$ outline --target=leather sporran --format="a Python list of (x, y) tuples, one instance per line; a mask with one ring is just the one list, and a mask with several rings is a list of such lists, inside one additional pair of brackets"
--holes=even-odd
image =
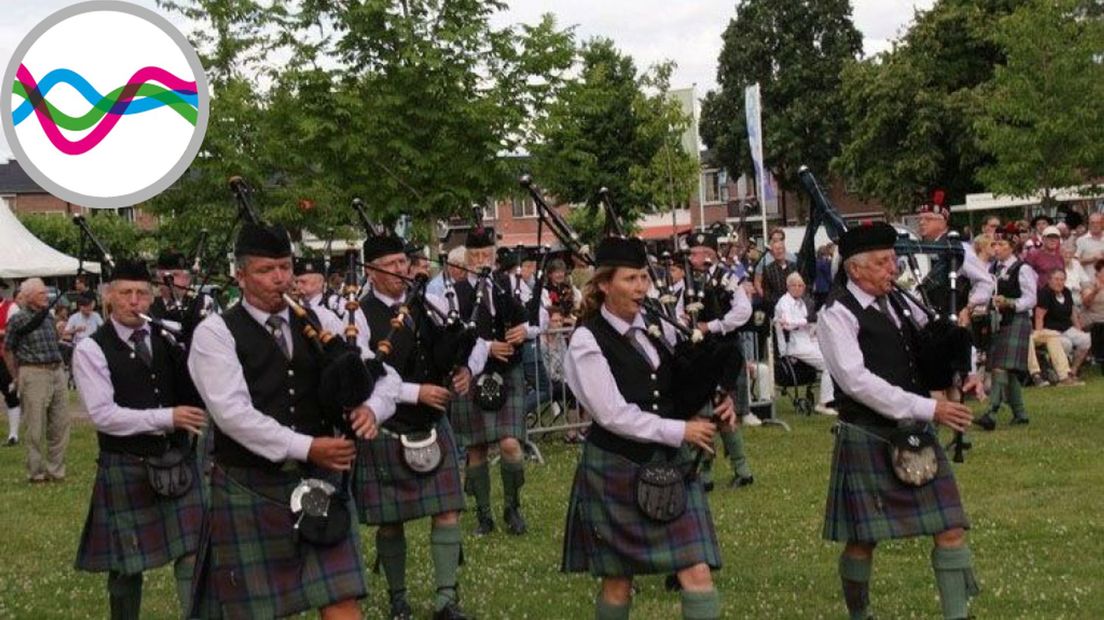
[(351, 520), (350, 514), (341, 494), (337, 494), (334, 486), (323, 480), (311, 478), (304, 480), (293, 490), (290, 501), (291, 511), (297, 518), (294, 528), (300, 540), (316, 546), (327, 547), (332, 546), (342, 541), (348, 536)]
[(193, 464), (194, 450), (189, 447), (185, 448), (173, 446), (160, 455), (143, 458), (149, 482), (155, 493), (161, 497), (172, 498), (178, 498), (187, 494), (192, 488), (195, 482), (195, 474)]
[(937, 475), (939, 466), (936, 453), (936, 436), (924, 426), (910, 426), (897, 429), (890, 437), (889, 446), (889, 456), (893, 471), (899, 481), (909, 486), (920, 487), (931, 481)]
[(506, 394), (503, 376), (496, 372), (490, 372), (480, 376), (475, 385), (474, 396), (474, 401), (483, 411), (496, 412), (502, 409), (506, 400)]
[(414, 439), (408, 434), (400, 435), (400, 440), (402, 447), (402, 455), (404, 464), (415, 473), (423, 475), (433, 473), (441, 464), (443, 460), (443, 454), (436, 430), (432, 428), (429, 432), (428, 436), (422, 439)]
[(636, 502), (641, 512), (648, 518), (658, 522), (665, 523), (672, 521), (683, 515), (687, 507), (687, 492), (684, 473), (677, 467), (667, 463), (650, 463), (640, 467), (636, 481)]

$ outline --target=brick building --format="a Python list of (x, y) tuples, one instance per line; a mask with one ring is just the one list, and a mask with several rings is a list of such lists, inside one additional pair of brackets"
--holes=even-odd
[[(107, 211), (102, 209), (91, 209), (65, 201), (49, 193), (30, 178), (17, 161), (10, 158), (6, 163), (0, 163), (0, 197), (5, 198), (15, 215), (34, 214), (43, 214), (70, 217), (77, 214), (87, 215), (91, 212), (102, 212)], [(154, 230), (158, 224), (157, 217), (143, 211), (139, 206), (111, 210), (120, 216), (134, 223), (143, 230)]]

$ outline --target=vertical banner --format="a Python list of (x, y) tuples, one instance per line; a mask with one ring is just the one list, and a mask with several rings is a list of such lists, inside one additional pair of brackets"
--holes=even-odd
[(761, 100), (760, 85), (757, 83), (745, 88), (745, 101), (746, 123), (751, 157), (754, 163), (757, 186), (757, 194), (764, 214), (767, 201), (774, 199), (774, 192), (763, 159), (763, 140), (761, 116)]

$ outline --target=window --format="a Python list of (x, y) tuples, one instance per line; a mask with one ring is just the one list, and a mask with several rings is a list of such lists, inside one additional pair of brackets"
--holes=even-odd
[(134, 223), (136, 214), (134, 207), (126, 207), (124, 208), (120, 208), (116, 210), (117, 215), (122, 219), (128, 222)]
[(722, 203), (727, 202), (728, 198), (727, 175), (726, 170), (710, 170), (703, 173), (702, 177), (702, 181), (704, 189), (704, 200), (706, 204), (713, 203)]
[(536, 217), (536, 207), (531, 197), (513, 197), (511, 200), (511, 209), (513, 218), (529, 218)]
[(484, 207), (483, 214), (483, 221), (494, 221), (498, 219), (498, 213), (499, 201), (492, 199), (488, 199)]

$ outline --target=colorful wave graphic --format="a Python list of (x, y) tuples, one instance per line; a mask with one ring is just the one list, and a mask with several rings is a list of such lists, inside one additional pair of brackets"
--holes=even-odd
[[(68, 69), (57, 69), (48, 73), (39, 84), (27, 68), (21, 63), (13, 83), (13, 92), (26, 100), (12, 112), (15, 126), (34, 113), (48, 138), (59, 151), (71, 155), (80, 155), (93, 149), (105, 139), (123, 115), (140, 113), (167, 106), (175, 111), (194, 126), (198, 115), (198, 96), (196, 82), (188, 82), (158, 67), (145, 67), (136, 71), (125, 85), (103, 96), (77, 73)], [(66, 115), (46, 100), (46, 94), (54, 87), (62, 83), (72, 86), (93, 106), (87, 113), (79, 117)], [(82, 131), (93, 126), (92, 132), (77, 140), (69, 140), (59, 129)]]

